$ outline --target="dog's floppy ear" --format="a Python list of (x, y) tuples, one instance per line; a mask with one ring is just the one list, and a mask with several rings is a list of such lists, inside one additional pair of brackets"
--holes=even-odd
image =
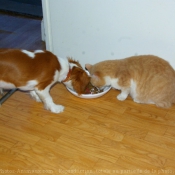
[(89, 82), (90, 82), (90, 78), (87, 74), (83, 69), (77, 67), (73, 67), (72, 72), (72, 78), (71, 76), (72, 84), (74, 89), (79, 95), (83, 94), (84, 91)]

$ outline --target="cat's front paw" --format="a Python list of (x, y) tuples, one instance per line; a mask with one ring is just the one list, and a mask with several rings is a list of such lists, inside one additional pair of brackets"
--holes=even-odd
[(120, 93), (117, 97), (118, 100), (123, 101), (127, 98), (127, 95), (121, 93), (121, 95)]

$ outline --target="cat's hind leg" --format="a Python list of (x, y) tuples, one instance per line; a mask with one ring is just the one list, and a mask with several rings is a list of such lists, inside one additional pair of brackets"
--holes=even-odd
[(139, 100), (136, 98), (134, 98), (133, 101), (137, 103), (144, 104), (156, 104), (154, 102), (150, 101), (143, 101)]
[(148, 100), (150, 101), (143, 101), (145, 100), (142, 101), (135, 98), (136, 99), (133, 99), (134, 102), (142, 104), (154, 104), (158, 107), (164, 108), (168, 108), (171, 107), (172, 103), (171, 105), (171, 102), (161, 101), (154, 101)]
[(171, 102), (161, 101), (162, 102), (157, 102), (154, 104), (158, 107), (164, 108), (168, 108), (172, 106), (172, 103)]
[(138, 100), (138, 99), (134, 98), (133, 101), (137, 103), (144, 103)]
[(169, 95), (165, 94), (161, 93), (163, 94), (155, 96), (154, 97), (152, 101), (157, 107), (164, 108), (170, 108), (172, 105), (173, 99), (172, 101), (172, 96), (168, 94)]

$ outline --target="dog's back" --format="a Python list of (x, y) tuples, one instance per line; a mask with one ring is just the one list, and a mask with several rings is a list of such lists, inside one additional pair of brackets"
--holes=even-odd
[(6, 49), (8, 50), (2, 49), (4, 50), (0, 50), (0, 87), (3, 88), (13, 88), (15, 87), (20, 89), (22, 87), (26, 89), (24, 90), (32, 90), (36, 85), (38, 89), (43, 89), (54, 80), (53, 79), (56, 70), (60, 71), (61, 67), (59, 62), (58, 61), (57, 57), (50, 52), (46, 51), (37, 50), (33, 52), (28, 51), (24, 50)]

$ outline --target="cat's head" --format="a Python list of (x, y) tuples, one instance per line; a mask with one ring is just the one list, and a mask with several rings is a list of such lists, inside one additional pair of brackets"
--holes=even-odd
[(91, 84), (96, 87), (101, 88), (103, 88), (105, 85), (106, 87), (106, 85), (102, 71), (102, 69), (101, 71), (97, 65), (85, 64), (85, 68), (89, 71), (91, 79), (90, 77), (90, 80)]

